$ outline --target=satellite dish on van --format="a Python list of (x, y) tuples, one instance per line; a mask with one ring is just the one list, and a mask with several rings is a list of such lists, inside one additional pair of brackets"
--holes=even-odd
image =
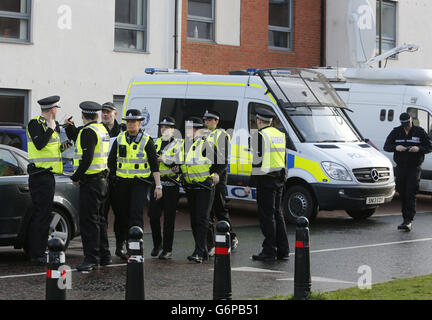
[(348, 38), (349, 44), (349, 52), (351, 63), (356, 66), (361, 67), (365, 67), (365, 63), (373, 57), (375, 56), (376, 46), (376, 23), (372, 8), (370, 5), (368, 0), (349, 0), (347, 23)]

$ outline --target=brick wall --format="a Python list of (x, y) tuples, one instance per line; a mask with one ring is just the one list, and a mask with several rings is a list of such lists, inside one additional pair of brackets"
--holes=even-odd
[(181, 68), (196, 72), (219, 74), (226, 74), (231, 70), (235, 70), (251, 68), (284, 67), (304, 67), (319, 66), (321, 62), (321, 0), (293, 0), (293, 52), (273, 50), (268, 50), (268, 0), (241, 0), (241, 23), (240, 46), (219, 45), (214, 43), (206, 43), (187, 40), (187, 0), (183, 0), (182, 19)]

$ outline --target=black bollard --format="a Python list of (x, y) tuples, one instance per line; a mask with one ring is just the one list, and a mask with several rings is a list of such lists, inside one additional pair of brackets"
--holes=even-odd
[(65, 256), (64, 251), (65, 247), (64, 243), (61, 239), (57, 238), (53, 238), (48, 241), (48, 250), (47, 263), (48, 263), (46, 275), (46, 300), (66, 300), (66, 289), (65, 280), (68, 276), (64, 267), (65, 261)]
[(310, 254), (309, 227), (309, 222), (307, 218), (303, 217), (299, 217), (297, 220), (296, 236), (295, 257), (295, 264), (294, 287), (294, 300), (306, 300), (310, 294), (311, 290), (311, 283), (310, 260)]
[(126, 290), (126, 300), (145, 300), (144, 291), (144, 269), (143, 246), (143, 231), (139, 226), (135, 226), (130, 228), (129, 233), (129, 239), (127, 245), (127, 267)]
[(232, 300), (231, 275), (230, 254), (231, 250), (230, 227), (229, 223), (225, 221), (218, 222), (216, 227), (215, 244), (215, 254), (214, 271), (213, 294), (213, 300)]

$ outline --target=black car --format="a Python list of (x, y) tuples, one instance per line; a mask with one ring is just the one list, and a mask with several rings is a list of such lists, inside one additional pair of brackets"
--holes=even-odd
[[(29, 224), (33, 210), (31, 197), (29, 192), (27, 166), (29, 162), (27, 156), (27, 152), (21, 150), (10, 146), (0, 144), (0, 246), (13, 246), (17, 249), (23, 248), (26, 252), (27, 248), (27, 237)], [(64, 175), (55, 175), (56, 183), (56, 188), (49, 237), (57, 237), (62, 239), (67, 246), (71, 240), (79, 234), (78, 206), (79, 196), (79, 188), (72, 184), (68, 176)]]

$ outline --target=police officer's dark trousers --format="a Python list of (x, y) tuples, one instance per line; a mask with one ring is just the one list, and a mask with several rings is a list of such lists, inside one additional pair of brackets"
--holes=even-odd
[(226, 193), (227, 175), (223, 174), (220, 178), (220, 182), (214, 186), (214, 191), (213, 202), (210, 213), (209, 222), (209, 229), (207, 237), (207, 243), (209, 248), (214, 247), (215, 235), (215, 225), (216, 221), (225, 221), (229, 223), (231, 232), (232, 224), (229, 215), (229, 211), (226, 206), (227, 201), (226, 198)]
[(103, 259), (110, 256), (107, 233), (107, 222), (104, 217), (103, 206), (107, 196), (108, 187), (106, 177), (102, 174), (98, 174), (94, 175), (86, 175), (80, 182), (80, 215), (80, 228), (83, 246), (84, 255), (85, 257), (84, 261), (91, 263), (98, 263), (99, 259)]
[(214, 192), (213, 188), (209, 190), (195, 186), (188, 185), (187, 192), (188, 205), (190, 213), (191, 228), (195, 242), (195, 249), (193, 255), (196, 254), (203, 258), (206, 258), (208, 254), (207, 245), (207, 235), (209, 223), (209, 216), (211, 208), (212, 202), (213, 192)]
[(118, 214), (115, 219), (119, 219), (118, 223), (119, 233), (119, 238), (116, 238), (117, 241), (126, 241), (128, 238), (128, 231), (131, 226), (136, 226), (144, 228), (144, 216), (143, 210), (149, 203), (150, 197), (153, 196), (149, 194), (151, 190), (152, 186), (147, 183), (134, 178), (119, 178), (116, 189), (117, 195), (117, 208)]
[(104, 204), (104, 216), (106, 220), (107, 221), (108, 221), (109, 209), (111, 208), (113, 212), (114, 216), (114, 220), (113, 227), (114, 233), (117, 239), (119, 238), (120, 228), (120, 223), (118, 217), (117, 219), (118, 213), (118, 209), (116, 204), (117, 198), (117, 194), (116, 196), (117, 190), (117, 182), (116, 178), (109, 178), (108, 181), (108, 195), (106, 200)]
[(272, 177), (268, 175), (257, 176), (256, 198), (258, 207), (260, 227), (265, 239), (264, 240), (262, 245), (264, 254), (271, 256), (285, 256), (289, 254), (289, 248), (286, 227), (281, 209), (281, 204), (284, 184), (282, 179)]
[(45, 171), (46, 172), (35, 174), (29, 174), (29, 188), (34, 209), (31, 219), (29, 233), (27, 241), (29, 248), (29, 254), (31, 258), (43, 257), (46, 250), (53, 205), (53, 201), (55, 190), (55, 180), (54, 176), (51, 172)]
[[(163, 197), (158, 200), (153, 199), (151, 200), (148, 213), (150, 220), (153, 242), (155, 248), (162, 246), (163, 251), (171, 252), (174, 238), (175, 221), (176, 213), (179, 191), (179, 187), (176, 185), (171, 186), (163, 185)], [(162, 238), (160, 221), (162, 214), (163, 211), (163, 238)]]
[(404, 222), (410, 222), (413, 220), (416, 213), (416, 195), (418, 191), (421, 173), (421, 167), (403, 167), (397, 166), (395, 169), (396, 191), (398, 191), (400, 197), (401, 203), (401, 209), (403, 217)]

